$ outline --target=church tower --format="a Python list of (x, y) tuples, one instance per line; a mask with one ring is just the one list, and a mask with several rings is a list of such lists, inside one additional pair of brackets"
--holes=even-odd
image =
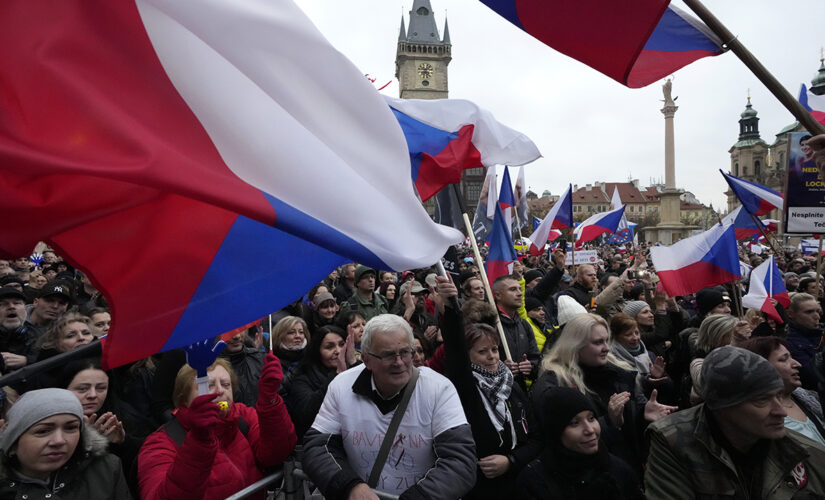
[[(729, 151), (731, 158), (730, 174), (763, 185), (768, 185), (767, 176), (768, 172), (766, 161), (768, 153), (768, 145), (761, 139), (758, 127), (759, 118), (748, 97), (745, 109), (740, 115), (738, 140)], [(727, 193), (728, 203), (728, 211), (735, 209), (740, 203), (729, 188)]]
[(410, 11), (409, 29), (405, 29), (404, 17), (402, 17), (397, 47), (396, 66), (396, 77), (399, 83), (400, 99), (435, 99), (448, 97), (448, 80), (447, 67), (451, 60), (451, 45), (447, 21), (445, 21), (443, 38), (439, 38), (438, 31), (431, 5), (429, 0), (415, 0)]

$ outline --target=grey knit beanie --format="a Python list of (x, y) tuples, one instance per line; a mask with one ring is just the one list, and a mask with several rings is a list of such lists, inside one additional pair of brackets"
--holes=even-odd
[(702, 396), (708, 409), (717, 410), (734, 406), (780, 389), (784, 386), (782, 378), (770, 362), (751, 351), (737, 347), (729, 346), (725, 346), (714, 349), (704, 360), (701, 371)]
[(623, 309), (624, 313), (629, 315), (635, 319), (638, 314), (646, 307), (650, 307), (648, 303), (644, 301), (631, 301), (626, 304)]
[(60, 414), (68, 414), (75, 415), (83, 423), (83, 409), (76, 395), (66, 389), (48, 388), (26, 392), (21, 396), (8, 412), (6, 418), (7, 426), (0, 439), (0, 448), (7, 457), (9, 451), (23, 433), (36, 423), (46, 418)]

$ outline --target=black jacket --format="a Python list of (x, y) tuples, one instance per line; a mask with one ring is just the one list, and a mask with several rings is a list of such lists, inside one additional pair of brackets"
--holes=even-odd
[[(525, 354), (533, 366), (533, 370), (530, 377), (534, 379), (538, 372), (538, 364), (541, 357), (531, 325), (525, 320), (518, 316), (510, 317), (500, 313), (499, 316), (513, 361), (520, 362)], [(501, 352), (502, 360), (504, 357), (504, 351)]]
[(238, 380), (238, 389), (234, 392), (233, 397), (234, 401), (242, 403), (247, 406), (254, 407), (257, 401), (258, 393), (258, 383), (265, 363), (266, 353), (258, 349), (245, 347), (242, 350), (234, 353), (227, 353), (225, 350), (220, 356), (229, 360), (236, 375)]
[(572, 297), (583, 306), (588, 307), (590, 304), (592, 295), (591, 291), (587, 290), (576, 281), (571, 284), (568, 288), (558, 293), (556, 298), (562, 295), (568, 295)]
[[(463, 333), (464, 329), (459, 316), (451, 307), (446, 307), (443, 319), (442, 330), (445, 352), (445, 375), (453, 382), (462, 404), (466, 418), (471, 427), (478, 457), (483, 458), (492, 455), (502, 455), (510, 458), (511, 468), (507, 473), (494, 479), (488, 479), (480, 470), (476, 471), (476, 484), (472, 491), (463, 498), (470, 499), (497, 499), (506, 497), (512, 490), (515, 478), (522, 468), (539, 454), (542, 447), (542, 439), (538, 432), (531, 406), (526, 394), (517, 383), (513, 384), (511, 394), (507, 401), (512, 420), (504, 425), (504, 430), (500, 433), (496, 430), (487, 413), (470, 366), (468, 350)], [(516, 443), (513, 447), (511, 425), (515, 431)]]
[(287, 409), (295, 427), (299, 442), (303, 440), (303, 436), (312, 424), (323, 402), (329, 384), (336, 375), (336, 371), (327, 369), (317, 364), (302, 363), (286, 377), (279, 391), (286, 405)]

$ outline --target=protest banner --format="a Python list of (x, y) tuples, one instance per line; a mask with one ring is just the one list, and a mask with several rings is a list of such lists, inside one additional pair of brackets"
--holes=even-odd
[(794, 132), (789, 135), (788, 148), (788, 161), (785, 202), (785, 233), (825, 233), (825, 184), (819, 177), (819, 173), (813, 158), (813, 150), (807, 145), (807, 141), (812, 135), (806, 132)]

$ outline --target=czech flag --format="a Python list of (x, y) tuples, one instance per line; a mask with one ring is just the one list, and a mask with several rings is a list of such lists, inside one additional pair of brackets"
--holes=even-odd
[(734, 226), (717, 224), (712, 228), (700, 234), (680, 241), (670, 246), (654, 246), (650, 251), (656, 272), (660, 279), (664, 289), (671, 297), (688, 295), (707, 287), (725, 283), (740, 278), (740, 267)]
[(621, 207), (607, 212), (599, 213), (595, 214), (587, 219), (575, 228), (574, 235), (577, 245), (594, 239), (604, 233), (615, 233), (622, 219), (626, 207), (623, 204)]
[(113, 324), (103, 354), (104, 366), (112, 367), (218, 335), (265, 316), (299, 298), (338, 264), (352, 260), (380, 269), (408, 269), (431, 265), (464, 236), (458, 231), (433, 223), (409, 186), (409, 152), (397, 120), (363, 73), (331, 46), (293, 2), (250, 0), (65, 0), (58, 2), (7, 0), (0, 4), (0, 42), (6, 47), (0, 72), (0, 209), (5, 225), (0, 235), (0, 253), (9, 256), (29, 255), (38, 241), (46, 241), (75, 266), (87, 272), (112, 307)]
[(547, 241), (552, 241), (560, 235), (561, 231), (552, 231), (572, 227), (573, 218), (572, 211), (572, 185), (569, 185), (568, 190), (565, 191), (551, 209), (531, 236), (532, 241), (529, 251), (531, 255), (539, 255), (543, 252)]
[(673, 73), (680, 68), (700, 58), (717, 55), (722, 52), (722, 43), (707, 26), (676, 7), (668, 5), (670, 0), (637, 0), (626, 2), (595, 0), (480, 0), (486, 5), (513, 24), (549, 46), (591, 67), (630, 88), (643, 87)]
[[(756, 222), (754, 221), (754, 217), (740, 206), (739, 206), (722, 219), (722, 223), (726, 225), (730, 224), (734, 227), (737, 240), (745, 240), (750, 239), (756, 235), (761, 234), (760, 229)], [(768, 227), (763, 224), (761, 230), (768, 232)], [(761, 225), (762, 220), (756, 219)]]
[(783, 199), (781, 193), (760, 185), (734, 176), (726, 173), (720, 169), (720, 171), (736, 196), (742, 204), (747, 212), (756, 216), (764, 215), (775, 209), (783, 209)]
[(782, 275), (775, 262), (772, 254), (766, 260), (751, 272), (749, 290), (747, 294), (742, 297), (742, 304), (746, 307), (762, 311), (779, 323), (784, 322), (770, 299), (773, 298), (786, 308), (790, 306), (790, 298), (783, 281)]
[(523, 165), (542, 157), (535, 144), (525, 135), (498, 122), (489, 111), (483, 110), (470, 101), (454, 99), (420, 100), (416, 99), (399, 99), (383, 96), (399, 122), (406, 138), (410, 157), (412, 179), (423, 202), (447, 185), (459, 183), (464, 169), (504, 164), (513, 165)]
[(798, 99), (801, 105), (821, 124), (825, 124), (825, 96), (822, 96), (811, 93), (807, 88), (805, 84), (802, 83)]
[(485, 268), (489, 284), (492, 285), (497, 277), (512, 273), (512, 263), (518, 259), (511, 236), (510, 229), (506, 224), (504, 216), (500, 206), (496, 205), (494, 218), (492, 228), (489, 239), (489, 247), (487, 259), (485, 263)]
[(514, 207), (516, 203), (510, 178), (509, 172), (509, 168), (505, 166), (500, 192), (498, 200), (498, 204), (502, 209), (502, 210)]

